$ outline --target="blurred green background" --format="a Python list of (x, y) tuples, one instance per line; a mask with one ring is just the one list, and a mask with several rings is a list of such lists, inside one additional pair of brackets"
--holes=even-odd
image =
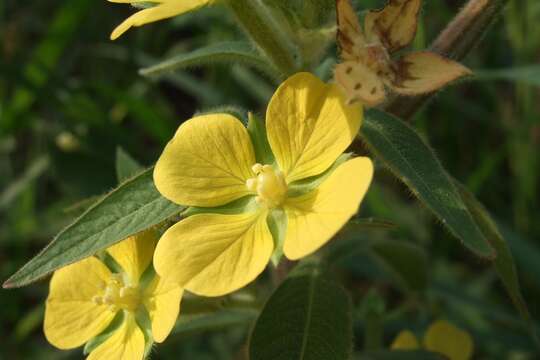
[[(276, 84), (255, 71), (238, 65), (217, 65), (166, 74), (155, 80), (138, 76), (138, 70), (164, 58), (223, 40), (242, 39), (244, 35), (238, 30), (226, 9), (220, 6), (132, 30), (115, 42), (108, 41), (111, 30), (134, 10), (128, 6), (99, 0), (6, 0), (0, 1), (0, 277), (4, 280), (47, 244), (53, 236), (83, 211), (97, 197), (116, 185), (115, 156), (119, 147), (145, 165), (152, 165), (179, 124), (196, 113), (229, 104), (261, 113)], [(540, 158), (540, 4), (539, 0), (511, 0), (503, 16), (464, 63), (478, 72), (477, 78), (442, 92), (414, 118), (413, 125), (427, 137), (448, 171), (464, 184), (486, 205), (498, 222), (515, 255), (525, 298), (535, 319), (540, 315)], [(355, 331), (358, 347), (362, 345), (362, 300), (370, 288), (386, 301), (389, 314), (385, 335), (387, 345), (400, 328), (423, 329), (433, 318), (444, 317), (472, 332), (477, 348), (475, 359), (535, 359), (534, 345), (491, 268), (468, 253), (383, 169), (379, 169), (376, 182), (363, 206), (361, 214), (394, 221), (400, 227), (385, 237), (418, 243), (428, 251), (429, 285), (421, 301), (400, 310), (407, 299), (376, 266), (356, 259), (338, 268), (357, 305), (359, 321)], [(25, 288), (0, 292), (0, 359), (39, 359), (82, 358), (81, 349), (62, 353), (48, 344), (42, 333), (43, 304), (47, 293), (47, 280)], [(253, 315), (224, 314), (220, 326), (180, 326), (167, 342), (157, 348), (154, 358), (197, 359), (244, 359), (244, 346)], [(464, 3), (460, 0), (426, 0), (421, 25), (414, 47), (424, 49)], [(365, 1), (366, 6), (383, 1)]]

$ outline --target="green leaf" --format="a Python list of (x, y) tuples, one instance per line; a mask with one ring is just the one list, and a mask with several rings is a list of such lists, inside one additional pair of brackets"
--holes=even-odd
[(139, 175), (126, 181), (90, 208), (72, 224), (61, 232), (35, 257), (4, 283), (3, 288), (11, 288), (24, 286), (41, 278), (59, 268), (83, 259), (124, 239), (159, 223), (180, 212), (184, 207), (175, 204), (162, 197), (155, 187), (152, 178), (153, 169), (150, 168)]
[(529, 321), (531, 320), (526, 303), (521, 293), (516, 267), (510, 250), (505, 240), (502, 236), (496, 224), (492, 219), (488, 212), (478, 200), (459, 182), (454, 181), (459, 190), (463, 199), (488, 240), (497, 252), (497, 256), (494, 261), (494, 266), (497, 273), (507, 291), (515, 306), (525, 320)]
[(124, 150), (119, 146), (116, 151), (116, 169), (118, 182), (120, 183), (126, 180), (135, 175), (143, 170), (143, 166), (139, 163)]
[(355, 358), (355, 360), (444, 360), (448, 359), (444, 356), (436, 353), (426, 351), (418, 350), (411, 351), (407, 350), (382, 350), (380, 351), (372, 351), (363, 353)]
[(376, 110), (369, 110), (364, 121), (361, 133), (363, 138), (370, 148), (398, 178), (406, 184), (409, 188), (437, 217), (467, 248), (480, 257), (491, 258), (495, 257), (495, 252), (478, 227), (450, 178), (429, 146), (411, 127), (392, 115)]
[(482, 81), (489, 80), (504, 80), (522, 83), (535, 86), (540, 86), (540, 65), (528, 65), (526, 66), (492, 70), (478, 70), (474, 71), (475, 76), (472, 80), (478, 80)]
[(253, 50), (253, 48), (248, 42), (236, 41), (234, 42), (224, 42), (207, 46), (185, 54), (181, 54), (152, 66), (141, 69), (139, 73), (144, 76), (158, 76), (164, 73), (172, 72), (176, 70), (217, 63), (241, 63), (247, 66), (251, 66), (272, 76), (276, 76), (276, 71), (271, 64)]
[(427, 255), (422, 248), (411, 243), (407, 243), (402, 241), (380, 240), (372, 243), (370, 253), (377, 262), (396, 282), (401, 287), (406, 290), (419, 291), (425, 289), (427, 282), (428, 264)]
[(349, 358), (352, 344), (351, 304), (348, 294), (322, 271), (316, 264), (308, 263), (297, 267), (272, 295), (266, 304), (257, 321), (250, 339), (249, 350), (251, 360), (305, 360), (341, 360)]

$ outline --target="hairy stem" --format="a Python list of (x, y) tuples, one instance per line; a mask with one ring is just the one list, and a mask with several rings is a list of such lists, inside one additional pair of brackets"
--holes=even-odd
[(269, 8), (260, 0), (227, 0), (226, 3), (235, 15), (238, 21), (252, 40), (285, 76), (289, 75), (295, 72), (298, 67), (296, 58), (297, 56), (297, 50), (286, 29), (289, 24), (280, 24), (280, 19), (277, 19)]

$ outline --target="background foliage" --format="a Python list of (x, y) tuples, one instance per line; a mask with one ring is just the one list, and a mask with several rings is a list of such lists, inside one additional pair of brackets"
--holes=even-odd
[[(119, 147), (146, 166), (152, 165), (178, 125), (195, 113), (226, 104), (255, 110), (261, 114), (274, 86), (265, 73), (240, 66), (212, 65), (187, 71), (163, 72), (157, 79), (137, 75), (139, 69), (208, 44), (244, 39), (224, 7), (210, 8), (171, 20), (132, 30), (117, 42), (108, 41), (109, 32), (133, 9), (97, 0), (30, 0), (24, 1), (0, 1), (0, 276), (5, 280), (100, 195), (112, 189), (117, 183), (115, 161)], [(498, 23), (464, 63), (479, 74), (474, 80), (444, 91), (410, 123), (425, 135), (448, 171), (477, 196), (496, 219), (514, 254), (524, 293), (534, 320), (540, 315), (540, 231), (539, 178), (540, 110), (539, 106), (540, 66), (540, 3), (535, 0), (512, 0)], [(457, 243), (407, 191), (381, 168), (362, 208), (362, 215), (388, 220), (398, 226), (384, 231), (370, 230), (361, 238), (349, 239), (355, 256), (345, 256), (329, 247), (328, 252), (333, 258), (333, 273), (352, 294), (355, 348), (379, 346), (364, 335), (364, 329), (384, 325), (385, 346), (401, 328), (424, 329), (434, 318), (443, 317), (470, 331), (475, 340), (478, 358), (533, 359), (535, 346), (493, 271)], [(237, 297), (199, 302), (187, 297), (176, 332), (159, 348), (153, 358), (212, 359), (244, 359), (247, 355), (246, 338), (261, 303), (250, 298), (253, 293), (266, 294), (268, 287), (259, 283)], [(81, 358), (80, 349), (70, 352), (55, 351), (44, 339), (41, 328), (47, 281), (29, 287), (0, 292), (0, 358), (23, 359)], [(422, 23), (414, 47), (425, 48), (464, 2), (452, 0), (425, 1)], [(392, 260), (396, 244), (412, 261), (407, 265)], [(363, 1), (367, 7), (383, 1)], [(374, 248), (365, 245), (376, 240)]]

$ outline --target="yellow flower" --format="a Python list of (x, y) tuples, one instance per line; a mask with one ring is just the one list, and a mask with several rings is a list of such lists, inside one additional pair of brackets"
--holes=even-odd
[(362, 121), (362, 108), (358, 105), (346, 106), (336, 86), (325, 84), (311, 74), (299, 73), (286, 80), (277, 90), (269, 103), (266, 115), (267, 140), (275, 161), (261, 164), (263, 158), (254, 149), (248, 132), (241, 122), (233, 116), (225, 114), (204, 115), (193, 118), (181, 125), (157, 162), (154, 172), (155, 184), (163, 196), (179, 204), (203, 207), (218, 207), (238, 199), (247, 200), (247, 205), (235, 212), (227, 208), (218, 213), (208, 213), (192, 215), (169, 228), (160, 239), (154, 255), (154, 265), (158, 274), (169, 277), (191, 292), (206, 296), (219, 296), (237, 290), (253, 280), (264, 270), (274, 252), (282, 249), (285, 256), (294, 260), (310, 254), (327, 242), (355, 213), (371, 182), (373, 171), (372, 163), (368, 158), (360, 157), (344, 162), (333, 171), (325, 173), (323, 182), (315, 188), (300, 193), (293, 191), (296, 185), (324, 173), (331, 167), (356, 136)]
[(130, 28), (133, 26), (141, 26), (153, 22), (179, 15), (189, 12), (209, 4), (214, 0), (109, 0), (110, 2), (119, 3), (130, 3), (134, 4), (155, 3), (158, 5), (138, 11), (138, 12), (131, 16), (114, 29), (111, 35), (111, 40), (115, 40)]
[[(91, 351), (87, 359), (143, 359), (146, 344), (153, 341), (161, 342), (169, 335), (178, 315), (183, 290), (175, 284), (163, 281), (160, 277), (152, 273), (147, 277), (145, 272), (150, 265), (157, 237), (153, 231), (148, 231), (127, 239), (106, 250), (122, 271), (114, 274), (102, 261), (95, 257), (88, 258), (56, 271), (52, 278), (45, 311), (44, 332), (49, 342), (60, 349), (69, 349), (78, 347), (104, 332), (110, 332), (110, 336)], [(150, 320), (152, 339), (145, 335), (137, 320), (137, 315), (145, 310)]]
[[(439, 320), (430, 325), (423, 339), (423, 348), (427, 350), (445, 355), (449, 360), (467, 360), (471, 358), (473, 353), (473, 342), (471, 337), (467, 332), (463, 331), (449, 323), (445, 321)], [(419, 342), (414, 334), (407, 330), (400, 332), (392, 344), (391, 348), (397, 350), (414, 350), (420, 348)]]

